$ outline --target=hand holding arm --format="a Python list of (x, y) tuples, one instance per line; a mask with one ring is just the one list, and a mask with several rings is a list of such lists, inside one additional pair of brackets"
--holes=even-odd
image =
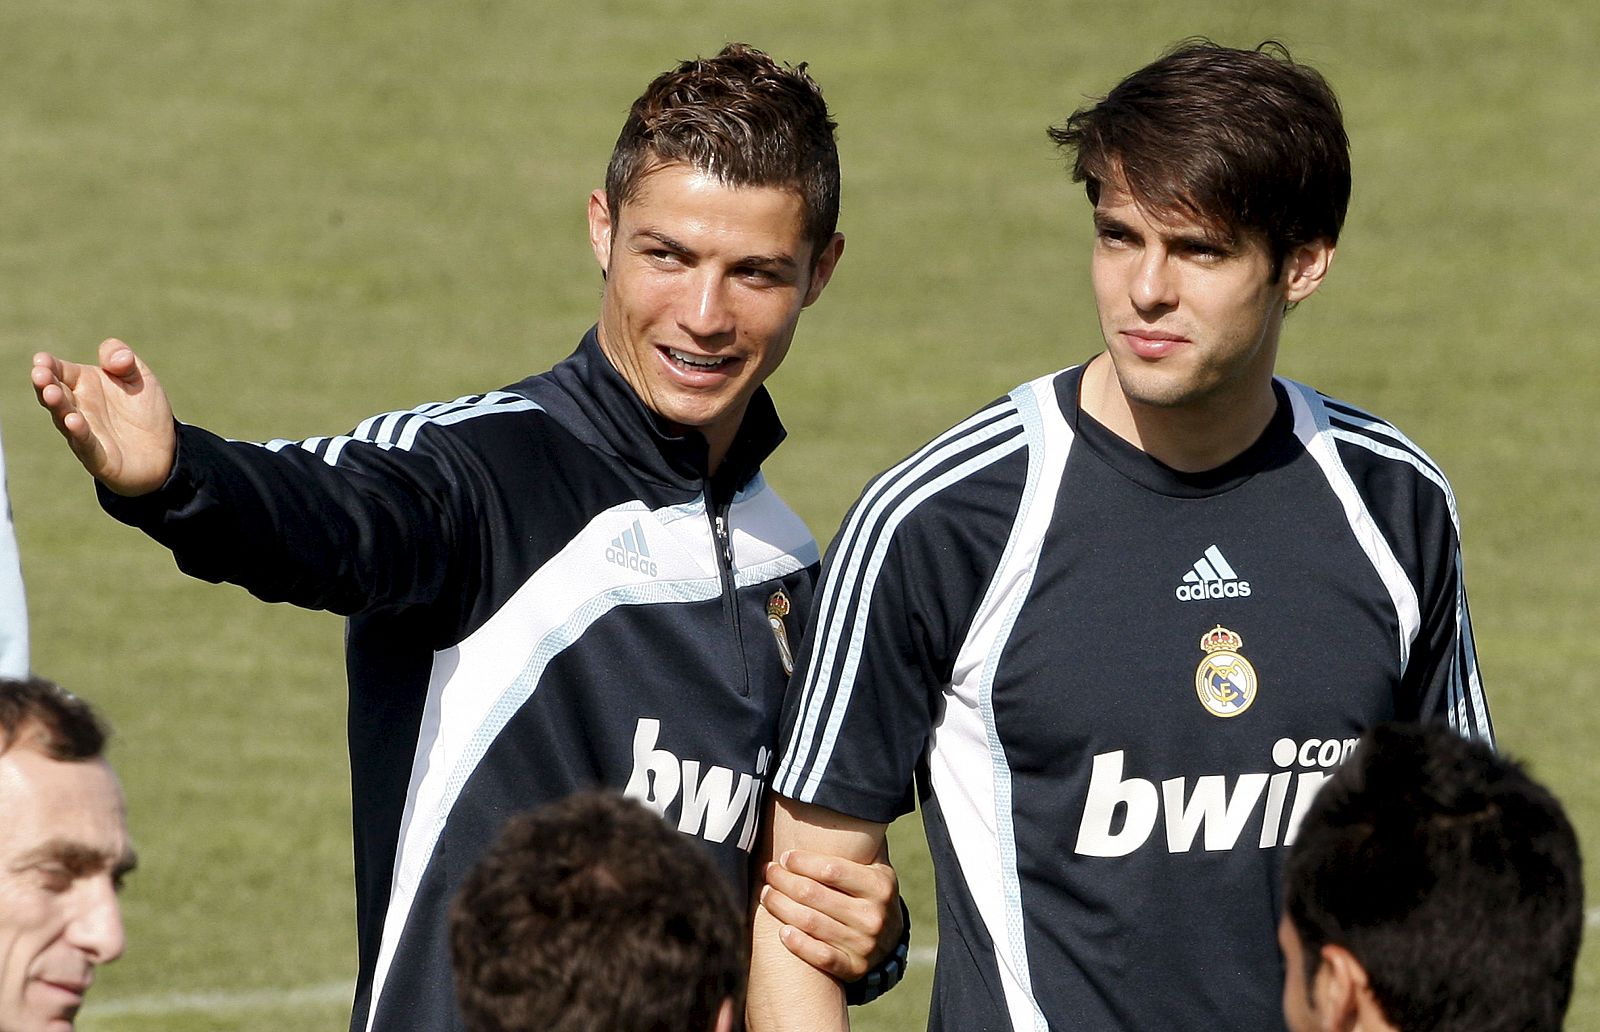
[(164, 484), (175, 462), (177, 442), (171, 405), (152, 371), (121, 340), (109, 339), (100, 344), (98, 365), (72, 363), (45, 352), (34, 355), (31, 379), (40, 404), (51, 413), (55, 425), (86, 470), (117, 495), (134, 496), (150, 493)]
[(781, 923), (780, 936), (786, 948), (812, 966), (845, 982), (858, 980), (883, 962), (896, 948), (904, 930), (899, 902), (897, 874), (889, 863), (886, 846), (873, 863), (858, 863), (844, 858), (801, 849), (787, 850), (765, 866), (766, 885), (759, 890), (760, 904)]
[[(753, 906), (753, 935), (750, 986), (747, 1001), (747, 1019), (750, 1032), (842, 1032), (849, 1027), (841, 983), (805, 961), (786, 941), (807, 933), (783, 924), (766, 905)], [(786, 856), (793, 862), (797, 851), (826, 855), (856, 865), (873, 866), (883, 853), (885, 826), (852, 818), (815, 806), (781, 798), (770, 806), (760, 860)], [(852, 879), (847, 866), (836, 867), (833, 881)]]

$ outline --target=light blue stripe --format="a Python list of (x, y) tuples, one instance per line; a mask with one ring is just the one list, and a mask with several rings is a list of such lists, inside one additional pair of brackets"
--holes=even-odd
[(721, 593), (720, 577), (624, 585), (591, 598), (572, 613), (562, 625), (553, 629), (538, 642), (523, 669), (499, 698), (466, 744), (462, 755), (453, 768), (434, 817), (434, 826), (419, 855), (431, 856), (444, 826), (462, 789), (502, 730), (536, 690), (549, 664), (564, 651), (580, 639), (592, 624), (620, 606), (696, 602), (717, 598)]
[(1459, 674), (1464, 685), (1463, 702), (1470, 704), (1474, 736), (1481, 739), (1493, 749), (1495, 745), (1492, 725), (1481, 682), (1475, 650), (1470, 614), (1465, 591), (1464, 573), (1461, 554), (1458, 547), (1455, 559), (1456, 564), (1459, 650), (1467, 668)]
[[(998, 729), (993, 702), (994, 681), (998, 663), (1031, 590), (1034, 570), (1030, 570), (1027, 586), (1013, 593), (1009, 612), (985, 663), (979, 687), (979, 701), (989, 747), (995, 788), (994, 811), (1008, 942), (1014, 967), (1029, 995), (1036, 1032), (1048, 1032), (1048, 1026), (1033, 993), (1023, 916), (1012, 805), (1011, 770)], [(1008, 541), (996, 572), (1007, 570), (1017, 545), (1017, 537), (1031, 509), (1039, 483), (1045, 450), (1045, 439), (1037, 400), (1031, 388), (1023, 387), (1012, 393), (1022, 420), (1028, 452), (1027, 477), (1012, 536)], [(986, 596), (978, 611), (986, 611), (992, 600)], [(999, 589), (998, 576), (990, 585), (990, 594)]]
[(1406, 450), (1387, 446), (1364, 435), (1337, 428), (1330, 428), (1328, 432), (1335, 438), (1357, 445), (1386, 458), (1407, 463), (1412, 466), (1444, 493), (1452, 522), (1459, 536), (1459, 521), (1455, 500), (1449, 484), (1435, 468)]
[[(320, 436), (302, 440), (274, 439), (259, 446), (277, 452), (294, 446), (313, 454), (326, 442), (329, 446), (321, 458), (327, 465), (335, 466), (345, 447), (354, 442), (384, 449), (410, 450), (420, 429), (427, 425), (450, 425), (482, 416), (527, 411), (543, 411), (536, 402), (508, 392), (492, 392), (473, 402), (428, 403), (411, 410), (401, 410), (375, 415), (363, 421), (350, 434), (332, 437)], [(397, 428), (401, 430), (398, 440), (388, 439)], [(402, 428), (399, 421), (412, 417)]]
[(757, 585), (796, 573), (821, 560), (815, 541), (809, 541), (806, 546), (796, 552), (783, 555), (768, 561), (735, 571), (735, 585), (741, 588)]
[[(851, 543), (847, 551), (840, 551), (823, 577), (815, 618), (816, 627), (827, 630), (825, 640), (817, 644), (802, 688), (801, 723), (795, 727), (773, 781), (781, 793), (796, 798), (805, 758), (810, 755), (821, 713), (826, 708), (827, 686), (832, 684), (841, 629), (834, 614), (842, 598), (858, 598), (857, 628), (864, 623), (871, 600), (871, 581), (861, 586), (860, 551), (872, 532), (863, 528), (877, 526), (882, 510), (890, 504), (894, 495), (921, 476), (924, 471), (963, 451), (983, 444), (997, 435), (1017, 428), (1015, 413), (990, 407), (963, 421), (878, 478), (862, 495), (839, 538)], [(816, 773), (806, 779), (814, 785)]]
[(884, 530), (870, 556), (862, 580), (864, 587), (861, 604), (841, 667), (837, 691), (817, 754), (798, 797), (803, 802), (811, 802), (829, 761), (852, 697), (855, 679), (863, 651), (868, 622), (865, 618), (873, 589), (896, 530), (906, 517), (926, 499), (1026, 446), (1026, 439), (1019, 435), (991, 447), (923, 485), (905, 497), (884, 522)]

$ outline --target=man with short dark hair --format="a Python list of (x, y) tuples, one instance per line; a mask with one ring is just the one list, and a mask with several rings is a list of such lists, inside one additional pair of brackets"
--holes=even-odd
[(742, 909), (705, 855), (641, 804), (610, 793), (579, 794), (511, 819), (498, 840), (466, 880), (451, 910), (451, 942), (458, 998), (470, 1032), (732, 1032), (746, 963)]
[(1440, 1030), (1559, 1032), (1571, 996), (1584, 919), (1581, 863), (1576, 835), (1556, 798), (1514, 763), (1442, 726), (1384, 724), (1373, 728), (1317, 795), (1302, 823), (1284, 869), (1284, 913), (1278, 933), (1285, 960), (1284, 1013), (1292, 1032), (1434, 1032)]
[[(815, 81), (752, 48), (734, 43), (713, 58), (685, 62), (654, 80), (628, 113), (605, 182), (587, 201), (590, 243), (604, 280), (598, 323), (556, 368), (500, 390), (374, 417), (344, 436), (248, 445), (177, 423), (159, 382), (126, 344), (106, 340), (93, 366), (36, 355), (32, 378), (40, 401), (98, 486), (102, 506), (172, 549), (182, 570), (207, 580), (236, 582), (262, 598), (346, 614), (360, 960), (352, 1030), (441, 1032), (459, 1024), (450, 983), (445, 912), (452, 894), (507, 816), (596, 785), (641, 799), (705, 846), (731, 885), (745, 885), (790, 662), (789, 644), (809, 606), (819, 555), (809, 531), (765, 482), (759, 466), (785, 435), (763, 383), (785, 357), (802, 312), (822, 294), (842, 254), (834, 125)], [(870, 864), (813, 863), (808, 872), (829, 882), (796, 949), (837, 976), (861, 975), (879, 934), (892, 946), (898, 933), (892, 871)]]
[[(1316, 292), (1331, 265), (1349, 194), (1349, 154), (1336, 98), (1319, 74), (1271, 48), (1243, 50), (1187, 43), (1126, 79), (1051, 135), (1073, 151), (1093, 209), (1092, 285), (1106, 350), (1084, 364), (1037, 378), (972, 416), (869, 484), (833, 542), (794, 679), (774, 786), (773, 856), (797, 847), (870, 858), (917, 786), (940, 891), (940, 936), (931, 1023), (935, 1029), (1281, 1029), (1276, 939), (1278, 858), (1318, 785), (1366, 726), (1391, 717), (1447, 719), (1461, 734), (1490, 737), (1462, 583), (1453, 496), (1435, 465), (1390, 424), (1273, 374), (1285, 312)], [(757, 913), (750, 1005), (752, 1029), (827, 1029), (847, 1024), (836, 986), (788, 966), (769, 914)]]
[(72, 1027), (98, 966), (118, 959), (125, 944), (117, 895), (122, 879), (136, 864), (125, 827), (125, 810), (119, 782), (102, 755), (107, 732), (87, 704), (50, 682), (32, 678), (0, 680), (0, 1032), (59, 1032)]

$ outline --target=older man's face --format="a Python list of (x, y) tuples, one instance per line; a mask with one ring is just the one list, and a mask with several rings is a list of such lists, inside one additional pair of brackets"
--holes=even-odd
[(123, 798), (117, 778), (103, 759), (62, 763), (20, 742), (0, 755), (0, 1032), (65, 1032), (71, 1028), (98, 966), (120, 957), (125, 944), (117, 893), (122, 876), (134, 865), (126, 829)]

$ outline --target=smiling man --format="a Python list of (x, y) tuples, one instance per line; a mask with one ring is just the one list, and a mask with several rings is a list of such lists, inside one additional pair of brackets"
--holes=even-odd
[[(1388, 423), (1273, 374), (1286, 312), (1319, 289), (1333, 258), (1350, 190), (1348, 148), (1337, 101), (1321, 76), (1271, 47), (1246, 51), (1192, 42), (1137, 72), (1051, 135), (1074, 153), (1094, 214), (1093, 289), (1105, 350), (1084, 364), (1040, 377), (972, 416), (869, 484), (833, 541), (786, 710), (771, 855), (796, 847), (870, 859), (917, 787), (940, 888), (939, 956), (930, 1026), (937, 1029), (1225, 1029), (1281, 1032), (1277, 869), (1305, 806), (1367, 725), (1393, 717), (1447, 720), (1462, 735), (1491, 738), (1462, 585), (1454, 500), (1435, 464)], [(835, 983), (791, 963), (769, 916), (757, 914), (750, 1005), (751, 1029), (827, 1030), (847, 1024)]]
[(102, 756), (106, 733), (86, 703), (48, 682), (33, 677), (25, 680), (0, 679), (0, 1032), (60, 1032), (71, 1029), (98, 967), (120, 957), (125, 944), (117, 893), (122, 880), (135, 864), (126, 829), (123, 799), (118, 780)]
[[(701, 845), (742, 895), (776, 739), (793, 635), (808, 609), (819, 558), (812, 536), (761, 477), (760, 464), (785, 435), (763, 382), (783, 360), (803, 310), (823, 292), (843, 251), (834, 127), (815, 81), (737, 43), (659, 76), (634, 104), (616, 144), (603, 188), (588, 199), (589, 236), (605, 283), (599, 321), (567, 361), (505, 389), (372, 418), (345, 436), (252, 446), (179, 424), (151, 370), (121, 341), (104, 342), (96, 366), (36, 355), (32, 383), (75, 453), (99, 482), (103, 506), (171, 548), (186, 573), (241, 584), (261, 598), (346, 613), (360, 962), (352, 1029), (440, 1031), (458, 1027), (444, 919), (450, 898), (508, 816), (592, 787), (611, 787), (643, 802)], [(894, 877), (886, 865), (822, 863), (801, 856), (796, 873), (829, 877), (793, 922), (818, 934), (791, 936), (796, 949), (835, 975), (862, 975), (879, 935), (895, 944)]]

